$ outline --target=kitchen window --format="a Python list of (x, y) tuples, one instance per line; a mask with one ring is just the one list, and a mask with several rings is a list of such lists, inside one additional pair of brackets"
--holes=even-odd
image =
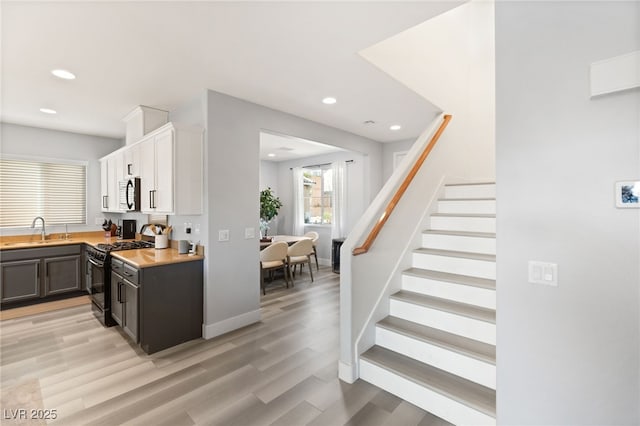
[(330, 166), (325, 167), (313, 168), (303, 168), (303, 178), (304, 224), (331, 224), (333, 215), (332, 200), (333, 191), (332, 184), (333, 171)]
[(37, 160), (5, 157), (0, 160), (0, 227), (21, 227), (30, 226), (36, 216), (43, 216), (47, 225), (78, 224), (86, 224), (86, 162), (64, 162), (56, 160)]

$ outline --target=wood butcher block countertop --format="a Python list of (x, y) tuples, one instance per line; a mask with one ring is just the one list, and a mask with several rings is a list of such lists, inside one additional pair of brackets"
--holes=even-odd
[[(48, 235), (47, 241), (41, 241), (38, 235), (4, 236), (0, 238), (0, 251), (19, 249), (48, 247), (79, 244), (85, 244), (96, 246), (99, 244), (112, 243), (117, 241), (116, 237), (105, 238), (103, 232), (86, 232), (82, 233), (73, 233), (70, 238), (66, 239), (59, 238), (59, 234)], [(139, 268), (151, 267), (175, 263), (203, 260), (205, 256), (198, 254), (178, 254), (178, 250), (174, 248), (158, 249), (149, 248), (151, 249), (140, 249), (116, 251), (111, 252), (112, 256)]]
[(192, 261), (203, 260), (204, 256), (193, 254), (178, 254), (178, 250), (173, 248), (160, 249), (148, 248), (144, 249), (124, 250), (111, 252), (111, 256), (126, 262), (138, 268), (143, 268)]

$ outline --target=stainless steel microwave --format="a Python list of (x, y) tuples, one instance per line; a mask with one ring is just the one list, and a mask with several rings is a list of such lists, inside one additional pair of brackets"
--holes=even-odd
[(131, 178), (127, 180), (119, 182), (119, 211), (140, 211), (141, 207), (140, 202), (140, 178)]

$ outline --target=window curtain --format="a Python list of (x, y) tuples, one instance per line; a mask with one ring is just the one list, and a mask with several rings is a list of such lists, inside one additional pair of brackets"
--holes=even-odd
[(293, 217), (293, 235), (304, 235), (304, 196), (303, 173), (303, 169), (300, 167), (296, 167), (292, 169), (293, 175)]
[(347, 219), (346, 220), (347, 208), (347, 197), (346, 193), (347, 183), (347, 165), (345, 161), (340, 161), (332, 163), (333, 178), (332, 207), (333, 211), (332, 220), (332, 228), (331, 237), (332, 239), (345, 237), (346, 233)]

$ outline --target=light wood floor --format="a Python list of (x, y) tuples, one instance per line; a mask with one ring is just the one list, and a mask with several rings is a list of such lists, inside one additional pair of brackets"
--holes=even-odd
[(67, 308), (82, 305), (90, 305), (91, 301), (88, 295), (49, 302), (41, 303), (27, 306), (8, 309), (0, 311), (0, 321), (3, 320), (19, 318), (33, 315)]
[[(314, 283), (310, 283), (306, 272), (298, 276), (296, 287), (287, 289), (277, 283), (267, 288), (267, 295), (262, 297), (263, 321), (211, 340), (197, 340), (151, 355), (146, 355), (128, 341), (116, 327), (104, 328), (95, 319), (86, 305), (0, 322), (0, 355), (2, 398), (2, 424), (130, 425), (305, 425), (441, 425), (443, 421), (408, 403), (363, 381), (348, 384), (337, 380), (339, 299), (339, 278), (328, 268), (321, 268)], [(44, 421), (7, 419), (18, 408), (56, 410), (57, 419)]]

